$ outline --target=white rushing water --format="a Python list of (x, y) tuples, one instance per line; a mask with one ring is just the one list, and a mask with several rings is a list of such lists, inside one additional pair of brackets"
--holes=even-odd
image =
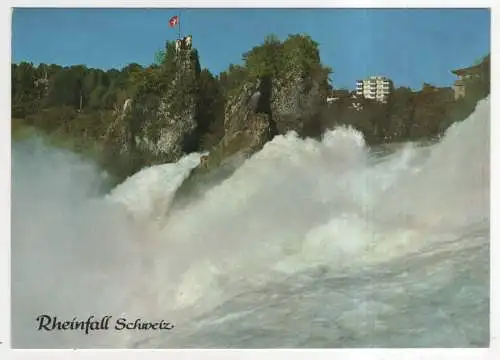
[[(322, 141), (302, 140), (292, 134), (277, 137), (243, 164), (233, 175), (183, 207), (171, 208), (175, 192), (199, 161), (199, 154), (192, 154), (173, 164), (150, 167), (131, 177), (106, 196), (97, 195), (102, 176), (92, 165), (71, 154), (46, 147), (38, 141), (13, 145), (12, 174), (12, 332), (13, 347), (216, 347), (220, 348), (305, 347), (487, 347), (489, 340), (489, 152), (490, 110), (487, 98), (466, 121), (453, 125), (440, 142), (426, 148), (411, 144), (382, 157), (373, 154), (365, 145), (361, 133), (344, 127), (327, 133)], [(112, 316), (111, 324), (119, 318), (174, 322), (173, 330), (100, 330), (85, 335), (81, 330), (37, 331), (36, 316), (46, 314), (65, 320)]]

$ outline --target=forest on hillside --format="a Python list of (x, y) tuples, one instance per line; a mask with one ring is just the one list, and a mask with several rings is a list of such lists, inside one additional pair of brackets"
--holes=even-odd
[[(193, 49), (190, 55), (194, 68), (192, 77), (176, 86), (175, 92), (169, 99), (171, 109), (181, 111), (187, 98), (193, 99), (196, 110), (196, 135), (189, 150), (209, 150), (221, 140), (226, 130), (228, 104), (245, 86), (253, 81), (270, 78), (286, 87), (287, 76), (299, 63), (302, 70), (312, 75), (319, 87), (336, 96), (338, 100), (330, 104), (318, 102), (314, 103), (315, 114), (304, 120), (299, 135), (317, 137), (327, 129), (340, 125), (350, 125), (362, 131), (369, 143), (394, 142), (433, 138), (442, 134), (453, 122), (465, 119), (473, 110), (477, 102), (490, 93), (490, 56), (485, 56), (480, 63), (478, 76), (468, 79), (466, 97), (455, 101), (452, 88), (437, 88), (426, 83), (419, 92), (402, 86), (394, 89), (387, 104), (361, 99), (356, 100), (361, 106), (361, 112), (353, 108), (353, 93), (349, 91), (334, 91), (326, 80), (334, 70), (320, 63), (318, 45), (306, 35), (292, 35), (282, 42), (273, 36), (268, 36), (263, 43), (256, 46), (242, 56), (243, 65), (229, 65), (227, 71), (214, 75), (207, 69), (200, 69), (198, 50)], [(130, 127), (140, 127), (146, 120), (153, 123), (150, 109), (157, 108), (180, 70), (172, 42), (166, 42), (164, 51), (158, 54), (156, 63), (146, 66), (133, 63), (121, 69), (102, 70), (79, 65), (62, 67), (54, 64), (34, 64), (26, 62), (11, 65), (12, 94), (11, 98), (13, 129), (18, 125), (35, 127), (45, 133), (73, 139), (77, 150), (94, 144), (109, 156), (101, 158), (103, 166), (116, 160), (114, 149), (115, 141), (109, 134), (110, 128), (123, 111), (127, 100), (132, 101), (134, 109), (129, 116)], [(121, 176), (125, 176), (141, 167), (161, 160), (141, 156), (141, 160), (123, 170)], [(297, 59), (290, 60), (290, 54), (297, 54)], [(313, 84), (304, 84), (307, 89)], [(162, 126), (158, 120), (157, 126)]]

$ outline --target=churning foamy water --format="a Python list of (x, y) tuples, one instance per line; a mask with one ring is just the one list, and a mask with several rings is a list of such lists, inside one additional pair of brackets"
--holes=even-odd
[[(191, 154), (177, 162), (144, 169), (103, 197), (97, 191), (103, 178), (94, 166), (72, 154), (49, 148), (38, 142), (16, 143), (13, 148), (12, 173), (12, 333), (14, 347), (244, 347), (471, 347), (489, 345), (489, 99), (485, 99), (470, 118), (451, 127), (440, 142), (426, 148), (411, 143), (388, 155), (378, 155), (366, 146), (361, 133), (345, 127), (326, 133), (322, 141), (300, 139), (293, 133), (275, 138), (225, 180), (182, 207), (172, 207), (175, 192), (199, 162), (199, 154)], [(42, 313), (70, 321), (110, 315), (115, 319), (173, 322), (173, 330), (100, 330), (85, 334), (81, 331), (38, 331), (36, 319)]]

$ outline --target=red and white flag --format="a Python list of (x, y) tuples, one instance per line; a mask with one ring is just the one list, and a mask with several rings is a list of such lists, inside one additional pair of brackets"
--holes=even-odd
[(174, 26), (178, 25), (179, 21), (179, 17), (178, 16), (174, 16), (170, 18), (169, 22), (169, 26), (172, 27), (176, 27)]

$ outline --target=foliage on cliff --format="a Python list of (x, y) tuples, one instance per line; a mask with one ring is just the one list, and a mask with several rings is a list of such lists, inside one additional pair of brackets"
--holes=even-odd
[[(212, 152), (219, 155), (216, 157), (222, 159), (235, 153), (235, 149), (250, 154), (258, 149), (276, 134), (283, 134), (292, 130), (304, 136), (321, 111), (322, 106), (326, 104), (326, 97), (329, 86), (328, 79), (332, 69), (321, 65), (318, 44), (306, 35), (289, 35), (283, 42), (273, 35), (267, 36), (262, 43), (242, 55), (242, 65), (230, 65), (228, 71), (221, 73), (219, 77), (224, 101), (224, 124), (223, 139)], [(231, 151), (224, 149), (231, 147)]]
[(144, 166), (154, 163), (175, 160), (160, 156), (144, 147), (145, 142), (158, 140), (162, 129), (168, 129), (172, 120), (176, 120), (181, 126), (185, 126), (184, 117), (188, 111), (194, 123), (194, 135), (189, 139), (182, 139), (188, 151), (197, 150), (201, 134), (209, 132), (213, 127), (214, 119), (221, 106), (221, 94), (219, 82), (207, 69), (201, 70), (197, 50), (183, 52), (181, 60), (175, 53), (174, 43), (165, 43), (165, 49), (156, 55), (158, 62), (147, 67), (132, 63), (120, 70), (113, 69), (106, 71), (86, 67), (82, 65), (67, 67), (42, 64), (38, 66), (25, 62), (12, 65), (12, 116), (15, 121), (40, 129), (45, 133), (75, 138), (75, 149), (93, 142), (99, 150), (99, 162), (122, 178)]
[[(244, 54), (240, 65), (231, 64), (227, 69), (216, 76), (201, 67), (197, 50), (176, 54), (173, 42), (167, 42), (164, 49), (156, 54), (156, 62), (146, 67), (133, 63), (121, 69), (101, 70), (79, 65), (67, 67), (43, 64), (36, 66), (25, 62), (11, 65), (12, 93), (12, 116), (15, 121), (32, 126), (52, 135), (73, 138), (76, 149), (91, 143), (97, 148), (102, 164), (122, 178), (144, 166), (158, 162), (173, 161), (184, 152), (210, 150), (221, 159), (252, 143), (251, 137), (259, 133), (257, 140), (261, 145), (275, 134), (293, 130), (304, 136), (318, 136), (326, 129), (341, 124), (349, 124), (361, 130), (369, 142), (400, 141), (439, 136), (452, 122), (464, 119), (472, 112), (477, 101), (490, 93), (490, 55), (480, 61), (478, 75), (465, 80), (467, 89), (465, 98), (454, 101), (452, 88), (437, 88), (427, 85), (420, 92), (401, 87), (395, 89), (386, 105), (363, 99), (353, 99), (350, 91), (345, 91), (336, 102), (326, 105), (326, 97), (331, 88), (327, 81), (333, 70), (321, 64), (318, 44), (306, 35), (291, 35), (283, 41), (272, 35)], [(357, 103), (363, 110), (355, 110), (352, 103)]]

